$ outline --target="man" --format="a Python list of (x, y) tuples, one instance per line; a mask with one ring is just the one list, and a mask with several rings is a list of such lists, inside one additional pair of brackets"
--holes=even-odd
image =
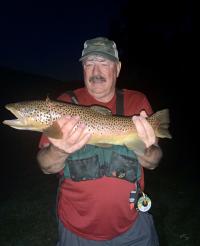
[[(116, 82), (120, 72), (121, 67), (116, 46), (114, 42), (106, 38), (98, 37), (85, 42), (80, 60), (83, 66), (85, 88), (75, 89), (74, 94), (77, 99), (79, 104), (88, 105), (98, 105), (107, 107), (115, 114), (119, 113), (116, 105), (119, 104), (119, 95), (123, 95), (123, 114), (129, 116), (133, 116), (133, 123), (136, 127), (139, 136), (146, 146), (146, 152), (142, 155), (137, 155), (132, 151), (123, 146), (98, 146), (86, 145), (91, 136), (84, 124), (78, 124), (80, 119), (78, 115), (74, 117), (68, 116), (57, 121), (63, 132), (63, 139), (54, 139), (43, 136), (40, 142), (41, 149), (38, 153), (38, 161), (43, 172), (47, 174), (56, 173), (60, 173), (64, 176), (59, 192), (58, 210), (59, 224), (59, 239), (58, 246), (71, 245), (69, 246), (124, 245), (134, 246), (139, 245), (158, 245), (157, 237), (151, 216), (148, 212), (144, 213), (138, 211), (136, 202), (144, 187), (144, 181), (143, 168), (153, 169), (157, 167), (162, 155), (161, 149), (159, 147), (153, 130), (146, 118), (152, 111), (151, 107), (145, 95), (137, 91), (129, 90), (123, 90), (120, 94), (116, 88)], [(66, 92), (59, 97), (59, 100), (70, 102), (72, 99)], [(132, 193), (136, 194), (132, 200), (129, 199)], [(98, 175), (94, 174), (94, 170)]]

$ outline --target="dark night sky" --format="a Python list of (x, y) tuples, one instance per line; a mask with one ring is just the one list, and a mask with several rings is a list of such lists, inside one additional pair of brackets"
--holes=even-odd
[(80, 63), (78, 62), (83, 46), (84, 40), (99, 36), (107, 36), (109, 32), (111, 21), (116, 18), (119, 18), (120, 9), (122, 5), (126, 4), (127, 0), (115, 1), (114, 0), (108, 1), (92, 1), (38, 1), (26, 1), (22, 2), (18, 1), (13, 4), (8, 1), (7, 4), (1, 4), (0, 13), (1, 32), (0, 45), (0, 66), (5, 66), (33, 73), (51, 76), (51, 77), (64, 80), (67, 79), (81, 79), (81, 74)]
[[(79, 79), (82, 77), (80, 63), (78, 62), (83, 46), (84, 40), (98, 36), (110, 36), (116, 37), (115, 42), (119, 44), (119, 39), (123, 39), (123, 36), (128, 39), (133, 35), (140, 41), (139, 37), (141, 33), (147, 33), (158, 34), (162, 36), (163, 47), (166, 48), (171, 45), (171, 41), (177, 33), (187, 33), (191, 32), (191, 3), (189, 0), (183, 1), (149, 1), (136, 2), (125, 0), (109, 0), (94, 1), (89, 0), (85, 1), (9, 1), (1, 3), (0, 12), (0, 66), (12, 68), (28, 72), (44, 75), (63, 80), (74, 79)], [(121, 47), (123, 53), (123, 46), (127, 45), (122, 43)], [(138, 49), (138, 43), (134, 50)], [(147, 38), (144, 35), (143, 39)]]

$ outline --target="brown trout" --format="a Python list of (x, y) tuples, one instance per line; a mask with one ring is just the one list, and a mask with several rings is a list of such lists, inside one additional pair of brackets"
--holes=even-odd
[[(138, 136), (137, 132), (131, 117), (125, 116), (114, 116), (109, 109), (99, 106), (86, 106), (78, 105), (57, 101), (53, 101), (47, 98), (46, 100), (27, 101), (7, 104), (5, 107), (15, 115), (17, 119), (3, 121), (3, 123), (13, 128), (21, 130), (27, 130), (43, 132), (43, 133), (52, 138), (62, 138), (62, 132), (56, 121), (61, 118), (69, 115), (73, 117), (78, 115), (80, 118), (80, 123), (84, 123), (91, 134), (91, 137), (88, 144), (97, 145), (124, 145), (138, 153), (143, 153), (145, 149), (145, 145)], [(169, 116), (169, 109), (164, 109), (159, 111), (158, 111), (151, 116), (147, 118), (147, 120), (153, 128), (157, 137), (162, 138), (171, 138), (168, 128), (170, 123)]]

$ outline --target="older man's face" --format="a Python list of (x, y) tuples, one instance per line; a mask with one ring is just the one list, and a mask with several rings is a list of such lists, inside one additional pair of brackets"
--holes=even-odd
[(101, 101), (106, 101), (104, 102), (111, 100), (112, 96), (114, 95), (116, 83), (116, 80), (119, 74), (121, 66), (121, 62), (115, 62), (100, 56), (90, 55), (92, 56), (89, 56), (85, 59), (83, 61), (84, 74), (84, 78), (85, 84), (90, 94), (98, 100)]

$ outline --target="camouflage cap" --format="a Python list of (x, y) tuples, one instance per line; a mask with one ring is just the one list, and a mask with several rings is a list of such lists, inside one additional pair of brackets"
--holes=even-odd
[(117, 48), (115, 42), (104, 37), (98, 37), (96, 38), (95, 38), (85, 41), (84, 45), (84, 49), (83, 49), (81, 58), (78, 60), (81, 61), (83, 60), (90, 55), (100, 55), (114, 61), (119, 61), (118, 53)]

